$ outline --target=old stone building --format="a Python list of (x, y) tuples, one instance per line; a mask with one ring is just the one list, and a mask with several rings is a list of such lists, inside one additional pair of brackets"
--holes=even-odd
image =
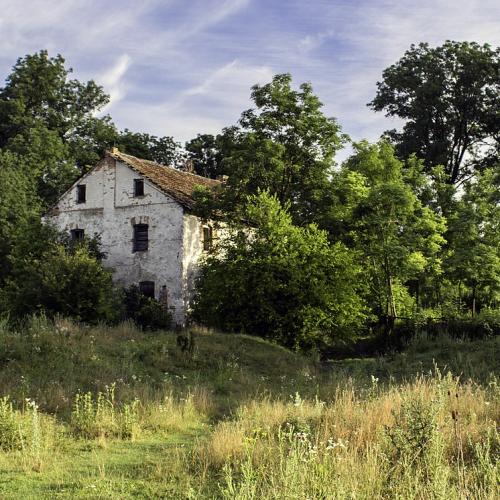
[(102, 248), (107, 255), (105, 265), (113, 269), (115, 283), (124, 286), (135, 284), (146, 294), (160, 300), (170, 308), (175, 322), (181, 324), (185, 323), (187, 306), (192, 295), (199, 258), (211, 243), (212, 233), (211, 227), (192, 214), (194, 188), (199, 185), (214, 188), (219, 182), (125, 154), (114, 148), (101, 161), (67, 191), (47, 215), (47, 220), (76, 239), (100, 235)]

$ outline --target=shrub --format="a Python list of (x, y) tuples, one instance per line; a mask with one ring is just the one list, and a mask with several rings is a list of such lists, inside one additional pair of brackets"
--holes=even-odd
[(20, 430), (10, 397), (6, 396), (0, 399), (0, 448), (7, 451), (9, 450), (16, 449), (20, 446), (21, 440)]
[(17, 261), (14, 266), (14, 271), (7, 281), (6, 286), (1, 295), (5, 306), (15, 318), (44, 311), (49, 316), (60, 315), (91, 323), (105, 321), (114, 322), (121, 317), (120, 298), (112, 282), (112, 272), (104, 268), (84, 245), (69, 250), (61, 244), (51, 243), (41, 256), (32, 256)]
[(210, 255), (202, 266), (194, 306), (194, 318), (207, 325), (228, 331), (241, 332), (271, 338), (288, 347), (308, 350), (330, 344), (334, 338), (349, 338), (354, 336), (365, 317), (364, 303), (360, 297), (360, 268), (354, 261), (353, 253), (341, 244), (330, 244), (326, 233), (315, 226), (299, 227), (293, 225), (291, 217), (275, 197), (263, 193), (250, 198), (245, 217), (252, 225), (252, 229), (238, 227), (226, 229), (227, 237), (220, 239), (217, 251)]
[(38, 404), (33, 400), (26, 398), (22, 410), (15, 410), (9, 396), (0, 398), (0, 449), (4, 452), (14, 452), (21, 457), (24, 465), (39, 472), (46, 457), (46, 453), (52, 448), (56, 428), (54, 418), (40, 412)]
[(115, 385), (106, 386), (105, 392), (98, 392), (95, 397), (91, 392), (76, 394), (73, 405), (73, 409), (71, 417), (71, 424), (73, 432), (78, 436), (91, 439), (99, 437), (116, 437), (124, 439), (131, 439), (136, 436), (138, 432), (139, 410), (139, 401), (136, 397), (131, 403), (123, 403), (120, 407), (115, 400)]
[(169, 329), (172, 321), (172, 315), (166, 310), (164, 306), (154, 299), (146, 296), (140, 292), (136, 285), (132, 285), (124, 291), (124, 299), (125, 313), (126, 317), (131, 319), (138, 325), (147, 330), (152, 330)]

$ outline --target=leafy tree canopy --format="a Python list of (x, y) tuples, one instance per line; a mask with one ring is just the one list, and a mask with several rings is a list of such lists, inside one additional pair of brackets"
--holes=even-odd
[(322, 208), (329, 185), (329, 176), (334, 165), (334, 155), (346, 139), (335, 119), (326, 117), (322, 111), (322, 104), (308, 83), (301, 84), (298, 90), (293, 89), (291, 74), (275, 75), (269, 84), (253, 86), (251, 96), (256, 107), (243, 112), (238, 127), (228, 127), (218, 139), (223, 151), (222, 169), (229, 177), (223, 199), (224, 209), (231, 210), (245, 202), (245, 197), (264, 189), (275, 195), (282, 204), (289, 204), (289, 209), (294, 221), (300, 224), (314, 221)]
[(478, 176), (475, 182), (467, 185), (463, 196), (457, 204), (457, 210), (450, 218), (450, 223), (449, 239), (453, 244), (450, 249), (446, 263), (447, 274), (456, 283), (465, 285), (465, 291), (470, 293), (472, 314), (476, 314), (476, 302), (479, 297), (483, 305), (493, 306), (500, 298), (500, 169), (486, 169), (483, 174)]
[(32, 218), (24, 223), (17, 233), (12, 250), (8, 258), (11, 269), (0, 292), (0, 310), (8, 311), (13, 318), (21, 318), (27, 315), (43, 312), (50, 316), (58, 314), (91, 323), (99, 321), (117, 321), (122, 315), (120, 297), (112, 282), (112, 271), (104, 268), (96, 257), (92, 242), (86, 241), (82, 244), (74, 245), (63, 245), (56, 230), (42, 223), (38, 218)]
[(445, 220), (428, 207), (423, 205), (416, 193), (424, 194), (431, 186), (423, 173), (421, 163), (411, 159), (405, 171), (403, 163), (396, 158), (393, 147), (388, 143), (383, 141), (374, 145), (363, 142), (355, 145), (355, 153), (334, 177), (332, 187), (338, 202), (334, 207), (332, 217), (340, 223), (342, 238), (350, 247), (359, 250), (371, 288), (371, 298), (375, 301), (374, 309), (378, 314), (391, 318), (398, 317), (396, 289), (410, 280), (422, 281), (427, 277), (439, 275), (441, 271), (440, 250), (445, 241), (442, 236), (445, 229)]
[(432, 48), (426, 43), (412, 46), (399, 61), (384, 70), (382, 81), (377, 83), (378, 90), (376, 96), (369, 104), (375, 111), (385, 111), (387, 115), (402, 118), (406, 122), (401, 132), (393, 130), (386, 133), (396, 144), (399, 157), (404, 159), (413, 153), (423, 159), (428, 171), (439, 164), (444, 166), (448, 183), (455, 184), (468, 178), (476, 169), (496, 163), (500, 157), (500, 48), (492, 49), (488, 44), (480, 45), (474, 42), (460, 42), (448, 41), (440, 47)]
[(282, 207), (276, 195), (261, 192), (249, 197), (244, 218), (253, 226), (251, 230), (237, 226), (226, 228), (216, 248), (203, 265), (198, 283), (194, 312), (195, 318), (203, 323), (230, 331), (242, 332), (272, 338), (289, 347), (306, 349), (330, 344), (336, 340), (353, 337), (366, 316), (365, 306), (358, 292), (360, 287), (360, 267), (355, 260), (355, 254), (340, 243), (331, 245), (325, 232), (312, 225), (296, 227), (287, 209)]
[(22, 164), (36, 181), (35, 189), (46, 206), (51, 204), (84, 169), (98, 160), (106, 146), (112, 143), (116, 130), (108, 117), (100, 118), (94, 116), (110, 99), (93, 80), (83, 83), (69, 77), (73, 70), (65, 68), (65, 61), (62, 56), (50, 57), (46, 51), (42, 51), (18, 59), (0, 92), (0, 148), (14, 152), (23, 158)]
[(221, 134), (215, 136), (208, 134), (198, 134), (197, 137), (186, 143), (185, 148), (189, 160), (193, 162), (194, 171), (199, 175), (210, 178), (216, 178), (226, 173), (223, 167), (222, 163), (225, 153), (225, 143), (224, 139), (228, 137)]
[[(51, 131), (55, 131), (63, 141), (71, 146), (80, 138), (95, 130), (97, 124), (114, 129), (107, 118), (101, 119), (94, 116), (96, 112), (102, 109), (109, 101), (109, 97), (93, 80), (83, 83), (75, 79), (69, 79), (72, 69), (65, 68), (65, 61), (62, 56), (50, 57), (47, 51), (43, 50), (34, 54), (19, 58), (0, 93), (0, 148), (8, 145), (9, 141), (32, 128), (42, 126)], [(75, 155), (75, 162), (83, 168), (82, 159)], [(91, 146), (103, 147), (104, 144), (95, 145), (91, 139)], [(99, 150), (94, 152), (99, 155)]]
[(0, 289), (11, 270), (11, 263), (8, 258), (12, 250), (18, 235), (25, 227), (28, 221), (33, 215), (38, 213), (39, 202), (34, 192), (34, 180), (27, 176), (23, 170), (19, 168), (20, 157), (8, 151), (0, 151)]
[(115, 142), (118, 147), (124, 152), (133, 156), (153, 161), (168, 166), (179, 166), (183, 161), (183, 155), (180, 144), (171, 137), (167, 136), (159, 137), (145, 133), (136, 133), (126, 129), (120, 133)]

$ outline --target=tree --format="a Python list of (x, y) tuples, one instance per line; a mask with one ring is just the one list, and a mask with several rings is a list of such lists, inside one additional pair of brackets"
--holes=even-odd
[(45, 209), (51, 206), (66, 189), (71, 182), (77, 178), (80, 172), (76, 166), (71, 155), (69, 146), (64, 142), (56, 131), (47, 129), (44, 125), (37, 124), (11, 139), (5, 151), (15, 153), (18, 160), (17, 169), (22, 170), (22, 174), (31, 180), (30, 188), (32, 192), (31, 196), (37, 196), (40, 200), (40, 208)]
[(231, 127), (225, 130), (218, 140), (223, 144), (222, 170), (230, 175), (223, 198), (223, 208), (231, 210), (245, 202), (246, 196), (265, 189), (276, 195), (281, 204), (289, 204), (289, 210), (295, 222), (301, 224), (313, 222), (323, 208), (325, 197), (329, 189), (329, 177), (334, 165), (334, 156), (345, 140), (335, 119), (326, 117), (321, 110), (322, 104), (308, 83), (301, 84), (298, 91), (292, 88), (292, 80), (289, 74), (274, 75), (272, 82), (262, 86), (254, 85), (251, 96), (256, 108), (243, 112), (240, 121), (240, 127)]
[(39, 204), (35, 193), (33, 180), (28, 177), (19, 165), (20, 160), (18, 156), (12, 153), (0, 151), (0, 289), (11, 271), (11, 263), (9, 259), (17, 236), (26, 226), (30, 218), (38, 216)]
[(198, 134), (196, 138), (186, 142), (185, 147), (188, 157), (193, 163), (195, 173), (202, 176), (214, 179), (223, 174), (223, 170), (221, 165), (222, 155), (220, 148), (220, 136), (216, 137), (210, 134)]
[(136, 133), (126, 129), (121, 132), (116, 140), (116, 145), (124, 152), (133, 156), (153, 161), (168, 166), (178, 166), (183, 163), (184, 157), (179, 143), (175, 142), (173, 138), (168, 136), (159, 137), (145, 133)]
[(331, 245), (325, 232), (312, 225), (298, 227), (293, 225), (291, 215), (280, 204), (276, 196), (262, 192), (249, 197), (245, 212), (245, 219), (252, 228), (235, 225), (225, 229), (214, 252), (203, 263), (197, 286), (197, 294), (194, 306), (194, 318), (202, 323), (229, 331), (242, 332), (274, 339), (287, 347), (306, 349), (332, 344), (336, 340), (354, 337), (366, 316), (365, 306), (360, 296), (360, 269), (355, 260), (355, 253), (350, 251), (341, 243)]
[[(65, 60), (61, 55), (51, 58), (44, 50), (34, 54), (19, 58), (0, 93), (0, 148), (11, 150), (22, 156), (33, 155), (40, 160), (36, 165), (36, 171), (32, 173), (42, 188), (40, 194), (49, 203), (82, 172), (91, 164), (95, 163), (106, 147), (112, 144), (116, 134), (116, 130), (108, 117), (99, 118), (95, 116), (110, 99), (93, 80), (83, 83), (68, 77), (73, 70), (65, 68)], [(55, 151), (55, 156), (46, 162), (50, 155), (40, 147), (47, 142), (50, 150)], [(57, 187), (56, 191), (51, 190), (47, 193), (45, 189)]]
[(50, 316), (57, 314), (75, 318), (89, 323), (118, 320), (122, 315), (120, 298), (112, 284), (112, 272), (104, 268), (85, 243), (68, 247), (59, 242), (59, 236), (54, 229), (41, 223), (39, 219), (33, 218), (26, 223), (18, 234), (9, 257), (11, 270), (0, 293), (0, 309), (7, 311), (12, 318), (21, 318), (27, 315), (43, 312)]
[(493, 306), (500, 297), (500, 170), (486, 169), (483, 174), (478, 176), (476, 182), (467, 185), (463, 196), (459, 202), (457, 210), (450, 219), (450, 226), (449, 235), (451, 246), (446, 263), (447, 273), (458, 288), (459, 303), (461, 304), (465, 296), (469, 295), (469, 305), (472, 316), (476, 315), (478, 302), (483, 305)]
[(396, 143), (399, 158), (405, 159), (412, 153), (423, 159), (429, 171), (437, 165), (444, 165), (448, 183), (456, 184), (470, 177), (476, 169), (483, 167), (485, 158), (490, 162), (500, 159), (500, 49), (491, 49), (489, 45), (480, 45), (474, 42), (458, 42), (448, 41), (440, 47), (432, 48), (426, 43), (412, 46), (399, 61), (383, 71), (383, 81), (377, 83), (378, 92), (369, 106), (376, 111), (385, 111), (387, 116), (396, 116), (406, 121), (402, 132), (388, 131), (387, 135)]
[(409, 170), (405, 176), (403, 163), (396, 158), (392, 146), (383, 141), (374, 145), (363, 142), (355, 145), (355, 154), (345, 162), (340, 172), (335, 175), (332, 184), (334, 193), (338, 201), (335, 205), (331, 217), (339, 221), (342, 228), (341, 237), (352, 248), (361, 253), (367, 278), (371, 287), (370, 296), (375, 299), (374, 309), (379, 315), (387, 318), (389, 327), (400, 314), (398, 302), (403, 306), (408, 294), (406, 283), (417, 280), (417, 285), (425, 278), (438, 275), (441, 271), (439, 253), (444, 241), (442, 234), (445, 229), (445, 220), (420, 201), (416, 192), (422, 194), (426, 186), (419, 165), (412, 160)]
[(147, 330), (154, 330), (169, 329), (172, 325), (172, 314), (161, 303), (150, 297), (145, 296), (136, 285), (132, 285), (124, 290), (124, 312), (126, 317), (133, 320), (136, 325)]

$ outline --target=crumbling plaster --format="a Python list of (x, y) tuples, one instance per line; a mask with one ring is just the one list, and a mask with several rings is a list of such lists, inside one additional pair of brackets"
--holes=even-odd
[[(97, 166), (66, 192), (47, 218), (61, 230), (84, 229), (86, 236), (100, 235), (102, 250), (108, 255), (103, 264), (113, 269), (114, 282), (125, 287), (143, 281), (154, 281), (156, 298), (164, 284), (168, 291), (168, 303), (172, 310), (174, 321), (179, 324), (185, 324), (188, 303), (192, 296), (198, 260), (203, 251), (202, 224), (198, 218), (190, 214), (177, 202), (144, 179), (144, 196), (133, 197), (134, 179), (144, 178), (125, 164), (107, 156)], [(143, 252), (133, 252), (133, 225), (138, 223), (149, 224), (149, 249)], [(77, 184), (86, 184), (86, 203), (77, 203)]]

